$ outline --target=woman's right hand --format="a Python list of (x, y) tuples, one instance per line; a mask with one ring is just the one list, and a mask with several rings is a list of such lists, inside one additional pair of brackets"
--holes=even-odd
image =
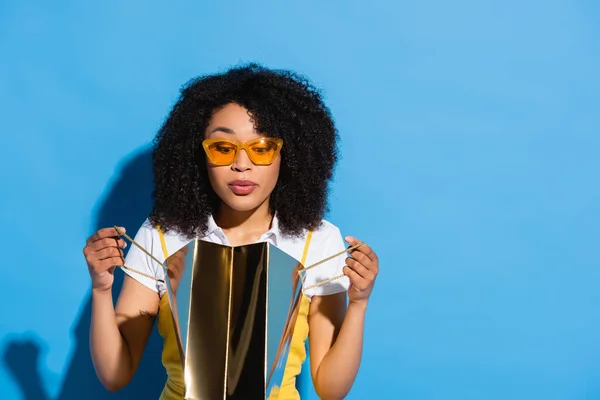
[[(120, 236), (115, 228), (104, 228), (99, 230), (87, 239), (86, 245), (83, 250), (92, 282), (92, 289), (100, 291), (111, 290), (114, 280), (113, 274), (115, 266), (124, 266), (124, 255), (123, 250), (127, 244)], [(125, 232), (125, 228), (119, 228), (120, 232)]]

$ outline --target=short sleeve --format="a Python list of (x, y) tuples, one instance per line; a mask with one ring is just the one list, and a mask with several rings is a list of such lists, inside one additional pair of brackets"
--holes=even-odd
[[(155, 277), (157, 279), (164, 280), (164, 269), (154, 260), (132, 243), (128, 243), (129, 250), (125, 258), (125, 265), (124, 272), (134, 279), (159, 294), (161, 290), (160, 282), (156, 280), (143, 275), (136, 271)], [(165, 259), (160, 242), (160, 238), (156, 229), (151, 226), (150, 222), (147, 219), (136, 234), (134, 239), (138, 244), (149, 252), (163, 263)]]
[(322, 231), (316, 231), (310, 244), (307, 260), (305, 267), (308, 267), (316, 263), (332, 256), (338, 253), (342, 253), (334, 258), (316, 266), (306, 272), (304, 284), (304, 293), (309, 299), (313, 296), (323, 296), (347, 291), (349, 286), (349, 279), (343, 275), (343, 269), (347, 255), (345, 251), (346, 247), (339, 229), (329, 223)]

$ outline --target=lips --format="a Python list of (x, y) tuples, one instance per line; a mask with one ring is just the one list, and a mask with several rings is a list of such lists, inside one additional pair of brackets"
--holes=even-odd
[(247, 180), (234, 180), (228, 184), (229, 188), (237, 195), (247, 195), (253, 192), (258, 185), (255, 182)]

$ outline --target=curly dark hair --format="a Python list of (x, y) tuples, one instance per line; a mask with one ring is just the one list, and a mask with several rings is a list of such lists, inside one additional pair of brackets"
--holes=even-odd
[(195, 78), (183, 87), (180, 97), (169, 114), (154, 140), (153, 159), (154, 182), (153, 207), (149, 219), (154, 226), (159, 225), (164, 231), (173, 230), (190, 238), (202, 236), (207, 231), (209, 215), (216, 213), (221, 202), (209, 183), (206, 165), (206, 156), (201, 145), (205, 132), (213, 113), (228, 104), (234, 103), (248, 109), (258, 132), (283, 139), (282, 158), (278, 182), (270, 197), (271, 212), (277, 212), (281, 233), (287, 236), (300, 236), (304, 229), (316, 229), (328, 210), (329, 185), (338, 156), (338, 133), (329, 110), (324, 103), (320, 91), (311, 85), (307, 78), (288, 70), (272, 70), (255, 63), (233, 67), (224, 73)]

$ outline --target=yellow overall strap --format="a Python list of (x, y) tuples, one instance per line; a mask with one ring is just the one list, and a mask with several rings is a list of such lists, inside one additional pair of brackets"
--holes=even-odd
[(164, 234), (160, 226), (157, 226), (157, 230), (159, 234), (162, 249), (165, 259), (166, 260), (169, 256), (167, 248), (165, 239)]

